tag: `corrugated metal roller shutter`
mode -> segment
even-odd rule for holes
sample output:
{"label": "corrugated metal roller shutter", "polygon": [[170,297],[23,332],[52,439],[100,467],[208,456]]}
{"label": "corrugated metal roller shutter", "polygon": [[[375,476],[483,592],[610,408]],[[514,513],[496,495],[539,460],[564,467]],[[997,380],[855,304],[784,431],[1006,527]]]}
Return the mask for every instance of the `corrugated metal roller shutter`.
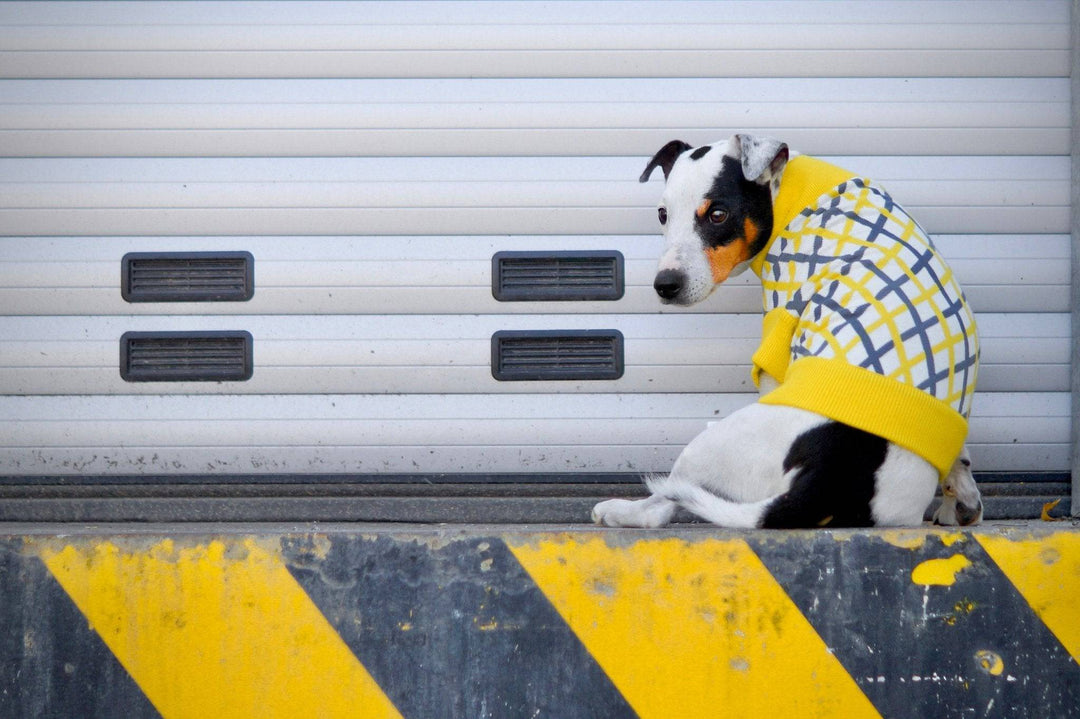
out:
{"label": "corrugated metal roller shutter", "polygon": [[[291,2],[2,3],[0,13],[0,461],[5,518],[582,519],[593,496],[637,491],[636,472],[665,470],[703,423],[753,400],[747,367],[760,327],[760,291],[742,278],[690,311],[661,310],[650,286],[659,246],[653,210],[660,184],[635,182],[647,157],[668,139],[707,142],[741,129],[766,133],[882,181],[932,234],[957,271],[981,320],[984,362],[969,438],[982,481],[1026,479],[1030,500],[997,499],[993,512],[1028,512],[1067,489],[1070,448],[1070,3],[1052,2],[880,2],[627,3]],[[610,330],[622,353],[619,379],[497,381],[492,374],[492,336],[503,331]],[[125,381],[119,368],[124,333],[208,335],[251,336],[251,376],[247,381]],[[493,258],[502,253],[616,254],[624,276],[613,300],[498,301],[492,293]],[[127,302],[120,288],[128,253],[163,253],[150,278],[162,302]],[[229,276],[199,275],[191,257],[233,252]],[[184,302],[183,292],[229,282],[236,301]],[[165,374],[202,361],[166,341]]]}

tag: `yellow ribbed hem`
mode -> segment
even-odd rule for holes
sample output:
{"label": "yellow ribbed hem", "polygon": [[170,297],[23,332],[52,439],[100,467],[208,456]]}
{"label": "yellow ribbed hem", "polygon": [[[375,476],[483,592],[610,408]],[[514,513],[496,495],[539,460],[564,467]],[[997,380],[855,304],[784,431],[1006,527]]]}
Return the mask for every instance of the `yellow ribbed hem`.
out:
{"label": "yellow ribbed hem", "polygon": [[783,382],[791,356],[791,341],[799,319],[783,308],[774,308],[763,317],[762,328],[762,341],[752,357],[752,376],[755,386],[760,386],[760,376],[763,372],[773,377],[778,383]]}
{"label": "yellow ribbed hem", "polygon": [[815,206],[818,199],[823,195],[834,190],[841,184],[857,175],[844,169],[810,156],[800,155],[788,161],[783,172],[780,188],[773,205],[773,226],[771,236],[763,249],[751,261],[751,268],[760,278],[766,252],[781,232],[806,208]]}
{"label": "yellow ribbed hem", "polygon": [[921,456],[937,468],[942,478],[946,475],[960,452],[967,435],[967,420],[949,405],[917,388],[837,359],[803,357],[791,364],[780,387],[760,399],[761,403],[789,406],[807,410],[884,438]]}

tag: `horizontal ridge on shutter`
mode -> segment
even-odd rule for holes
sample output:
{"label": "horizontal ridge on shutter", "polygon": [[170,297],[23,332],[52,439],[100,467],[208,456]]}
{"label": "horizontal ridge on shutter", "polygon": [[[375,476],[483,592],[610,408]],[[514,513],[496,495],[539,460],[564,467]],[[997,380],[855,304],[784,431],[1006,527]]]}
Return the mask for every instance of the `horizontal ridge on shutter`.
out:
{"label": "horizontal ridge on shutter", "polygon": [[497,252],[492,259],[492,293],[498,301],[566,301],[617,300],[622,297],[624,289],[623,269],[624,263],[622,254],[616,251],[580,251],[576,252],[538,251],[510,252]]}

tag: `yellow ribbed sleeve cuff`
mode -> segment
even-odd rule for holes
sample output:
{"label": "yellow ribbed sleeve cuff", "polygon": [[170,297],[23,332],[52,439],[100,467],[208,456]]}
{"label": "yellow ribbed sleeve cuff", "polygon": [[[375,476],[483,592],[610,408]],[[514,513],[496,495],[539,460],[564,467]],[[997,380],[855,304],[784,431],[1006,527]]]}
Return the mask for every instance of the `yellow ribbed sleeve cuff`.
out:
{"label": "yellow ribbed sleeve cuff", "polygon": [[771,376],[779,383],[784,381],[791,355],[791,340],[798,323],[798,318],[783,308],[777,308],[764,315],[762,326],[762,341],[752,357],[752,376],[755,386],[760,386],[760,377],[762,372]]}
{"label": "yellow ribbed sleeve cuff", "polygon": [[841,360],[805,356],[790,365],[780,387],[761,398],[761,403],[795,407],[820,414],[831,419],[884,438],[921,456],[937,468],[942,478],[946,475],[960,452],[967,435],[967,421],[948,404],[911,385],[904,384],[869,370],[848,364]]}

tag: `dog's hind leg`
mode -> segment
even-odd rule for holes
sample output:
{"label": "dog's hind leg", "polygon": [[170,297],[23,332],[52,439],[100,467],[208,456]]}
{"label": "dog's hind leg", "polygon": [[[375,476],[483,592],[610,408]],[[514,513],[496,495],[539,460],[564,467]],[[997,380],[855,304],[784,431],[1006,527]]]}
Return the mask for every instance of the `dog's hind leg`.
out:
{"label": "dog's hind leg", "polygon": [[600,502],[592,509],[592,519],[595,523],[615,527],[657,528],[668,525],[678,505],[662,496],[654,495],[640,500],[613,499]]}
{"label": "dog's hind leg", "polygon": [[[792,443],[784,462],[784,483],[788,489],[758,501],[738,502],[724,498],[695,482],[676,475],[647,481],[650,491],[665,497],[705,520],[721,526],[736,528],[808,528],[828,526],[873,526],[878,518],[873,512],[877,470],[882,467],[888,454],[888,443],[884,439],[836,422],[826,422],[801,433]],[[931,482],[924,502],[913,510],[919,521],[932,493],[937,473],[924,461]],[[908,518],[906,505],[885,518],[884,524],[897,524],[896,517]]]}
{"label": "dog's hind leg", "polygon": [[820,487],[825,483],[820,475],[821,469],[798,469],[793,484],[789,491],[755,502],[734,502],[719,496],[694,483],[679,479],[660,479],[647,482],[650,490],[668,499],[702,519],[722,527],[745,529],[754,528],[809,528],[829,526],[872,526],[868,502],[863,504],[863,512],[853,512],[849,501],[834,502],[836,498],[821,494]]}
{"label": "dog's hind leg", "polygon": [[761,526],[762,519],[769,506],[778,499],[774,497],[756,502],[748,503],[733,502],[717,495],[694,482],[672,476],[647,479],[646,484],[655,497],[662,497],[703,519],[719,526],[734,528],[753,528]]}

